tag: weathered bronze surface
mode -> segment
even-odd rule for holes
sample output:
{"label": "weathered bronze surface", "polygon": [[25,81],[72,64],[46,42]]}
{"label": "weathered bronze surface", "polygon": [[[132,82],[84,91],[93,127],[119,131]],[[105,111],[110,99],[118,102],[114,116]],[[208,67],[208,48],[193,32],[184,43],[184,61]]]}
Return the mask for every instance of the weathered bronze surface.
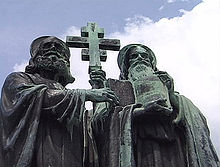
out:
{"label": "weathered bronze surface", "polygon": [[120,70],[120,80],[107,79],[107,84],[116,94],[120,98],[119,106],[114,107],[105,103],[100,103],[96,105],[95,112],[93,119],[93,125],[99,158],[99,162],[100,166],[110,167],[115,166],[138,167],[204,167],[209,166],[215,167],[219,166],[219,160],[211,142],[206,120],[199,110],[190,100],[174,91],[173,79],[166,72],[160,71],[156,68],[156,58],[153,52],[146,46],[139,44],[130,44],[121,49],[118,56],[118,63]]}
{"label": "weathered bronze surface", "polygon": [[[101,70],[101,62],[106,60],[106,50],[119,50],[120,46],[120,40],[104,39],[104,29],[99,27],[94,23],[88,23],[87,27],[81,28],[81,37],[67,37],[67,44],[58,38],[51,36],[39,37],[32,42],[30,51],[31,55],[29,63],[24,72],[14,72],[7,77],[2,89],[0,104],[0,166],[7,167],[132,167],[220,167],[219,160],[211,142],[206,120],[197,107],[187,98],[174,91],[174,85],[172,77],[166,72],[158,70],[156,66],[156,57],[150,48],[141,44],[130,44],[121,49],[118,55],[118,63],[120,70],[120,79],[105,79],[105,72]],[[64,87],[69,83],[73,83],[75,79],[70,72],[70,52],[68,47],[89,48],[82,50],[82,60],[90,61],[89,65],[90,83],[94,89],[79,89],[71,90]],[[87,111],[84,106],[86,101],[94,102],[93,111]]]}
{"label": "weathered bronze surface", "polygon": [[105,88],[97,90],[98,89],[85,90],[81,89],[71,90],[65,88],[66,84],[73,82],[74,80],[69,71],[70,65],[69,59],[70,55],[69,49],[63,41],[55,37],[45,36],[34,40],[31,45],[31,58],[24,72],[15,72],[9,75],[6,79],[2,89],[0,108],[0,167],[67,167],[98,166],[98,161],[96,151],[87,143],[93,143],[88,131],[89,123],[91,112],[85,111],[84,105],[85,101],[102,102],[118,103],[116,98],[113,92]]}
{"label": "weathered bronze surface", "polygon": [[81,56],[82,54],[82,60],[85,61],[89,61],[89,73],[92,71],[101,69],[101,65],[100,61],[106,61],[107,57],[107,55],[106,50],[110,50],[117,51],[120,49],[120,41],[116,39],[103,39],[104,35],[104,30],[103,28],[99,28],[97,24],[95,23],[89,23],[88,22],[87,27],[82,27],[81,30],[81,37],[71,36],[67,36],[66,41],[66,42],[69,47],[84,48],[89,48],[87,49],[82,49]]}

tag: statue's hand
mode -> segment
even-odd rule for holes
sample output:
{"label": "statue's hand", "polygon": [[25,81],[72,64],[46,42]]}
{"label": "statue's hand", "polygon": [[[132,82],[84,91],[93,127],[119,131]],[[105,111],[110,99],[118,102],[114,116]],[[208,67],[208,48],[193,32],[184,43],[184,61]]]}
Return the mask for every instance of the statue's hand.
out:
{"label": "statue's hand", "polygon": [[134,117],[142,116],[143,115],[156,115],[154,114],[170,115],[172,112],[172,110],[168,108],[169,107],[162,105],[167,101],[163,99],[160,100],[156,101],[155,101],[151,103],[144,107],[145,106],[137,107],[135,108],[133,113]]}
{"label": "statue's hand", "polygon": [[170,101],[172,106],[175,106],[173,107],[178,108],[178,98],[174,90],[174,83],[173,78],[166,72],[162,71],[159,71],[155,72],[155,73],[166,86],[168,90]]}
{"label": "statue's hand", "polygon": [[106,80],[106,73],[102,70],[97,70],[95,71],[91,71],[90,74],[90,78],[89,82],[92,87],[95,88],[102,88],[104,87],[104,83]]}
{"label": "statue's hand", "polygon": [[170,95],[171,92],[171,94],[174,93],[174,83],[173,79],[167,72],[163,71],[159,71],[155,72],[155,73],[166,86]]}
{"label": "statue's hand", "polygon": [[100,89],[92,89],[86,90],[86,99],[87,101],[98,102],[109,102],[109,103],[118,105],[119,104],[119,100],[115,93],[108,88],[102,88]]}

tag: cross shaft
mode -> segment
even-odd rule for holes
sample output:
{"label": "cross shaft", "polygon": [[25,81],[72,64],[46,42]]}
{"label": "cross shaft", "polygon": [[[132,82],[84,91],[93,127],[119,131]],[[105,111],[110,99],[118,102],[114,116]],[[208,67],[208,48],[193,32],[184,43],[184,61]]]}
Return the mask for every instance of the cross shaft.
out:
{"label": "cross shaft", "polygon": [[104,35],[104,30],[103,28],[99,28],[96,23],[87,23],[87,26],[81,28],[81,37],[73,36],[67,36],[66,41],[66,42],[69,47],[82,48],[89,48],[87,49],[82,49],[81,55],[83,61],[89,61],[89,73],[94,70],[98,70],[101,69],[101,62],[99,61],[106,61],[107,57],[107,55],[106,50],[110,50],[117,51],[120,49],[120,40],[114,39],[103,39]]}

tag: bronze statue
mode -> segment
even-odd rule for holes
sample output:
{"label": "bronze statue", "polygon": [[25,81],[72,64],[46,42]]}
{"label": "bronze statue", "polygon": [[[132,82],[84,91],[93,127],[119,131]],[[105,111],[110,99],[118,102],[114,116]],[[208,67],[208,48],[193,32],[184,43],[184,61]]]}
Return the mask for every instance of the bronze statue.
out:
{"label": "bronze statue", "polygon": [[[101,65],[101,61],[106,61],[106,50],[112,50],[116,51],[120,49],[120,41],[116,39],[104,39],[104,29],[98,27],[97,23],[88,23],[86,27],[81,27],[81,37],[68,35],[66,43],[56,37],[50,36],[39,37],[32,42],[30,50],[31,56],[29,63],[24,72],[14,72],[7,77],[2,89],[0,104],[0,166],[9,167],[39,167],[43,166],[60,167],[165,167],[219,167],[220,163],[214,148],[211,142],[206,120],[200,111],[191,101],[174,90],[173,78],[166,72],[158,70],[156,58],[151,49],[141,44],[131,44],[124,47],[118,53],[118,63],[120,70],[120,79],[107,79]],[[70,51],[68,47],[87,48],[82,50],[82,60],[89,61],[90,83],[93,89],[79,89],[71,90],[64,87],[69,83],[73,83],[75,79],[70,72]],[[87,111],[84,106],[86,101],[93,101],[93,111]]]}
{"label": "bronze statue", "polygon": [[29,63],[24,72],[16,72],[9,75],[6,79],[3,87],[1,96],[0,121],[1,125],[0,130],[0,166],[9,167],[26,167],[35,166],[40,167],[44,166],[59,167],[67,167],[96,166],[97,162],[91,160],[87,161],[88,155],[88,144],[87,123],[86,121],[89,114],[84,107],[85,101],[118,103],[115,94],[107,88],[86,90],[81,89],[71,90],[64,88],[68,83],[72,83],[74,80],[70,73],[70,61],[69,63],[70,53],[69,49],[64,42],[57,38],[52,36],[44,36],[33,40],[30,50],[31,56]]}
{"label": "bronze statue", "polygon": [[102,81],[107,86],[111,88],[119,97],[120,101],[118,106],[111,105],[106,103],[97,103],[95,109],[95,114],[93,118],[93,125],[98,152],[99,156],[100,166],[107,166],[151,167],[205,167],[209,166],[215,167],[219,166],[219,160],[210,139],[209,132],[205,118],[196,106],[187,98],[174,91],[173,79],[165,72],[158,70],[156,66],[156,58],[151,49],[146,46],[139,44],[130,44],[121,49],[118,56],[118,63],[120,70],[120,80],[108,79],[106,82],[103,78],[105,77],[102,71],[91,73],[91,80]]}

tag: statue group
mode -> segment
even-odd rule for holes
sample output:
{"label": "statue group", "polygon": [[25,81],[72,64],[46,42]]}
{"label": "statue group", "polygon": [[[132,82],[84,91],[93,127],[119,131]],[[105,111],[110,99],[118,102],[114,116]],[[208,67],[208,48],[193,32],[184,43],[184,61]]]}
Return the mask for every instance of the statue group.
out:
{"label": "statue group", "polygon": [[[104,34],[101,28],[101,32],[96,32],[97,24],[90,24],[93,33],[97,33],[98,43],[94,35],[88,35],[87,29],[82,28],[82,37],[68,37],[66,42],[52,36],[39,37],[32,42],[30,49],[31,57],[25,71],[11,73],[6,79],[2,89],[0,105],[0,166],[5,167],[216,167],[220,166],[217,155],[211,141],[209,132],[205,118],[196,106],[188,99],[174,90],[174,83],[172,78],[167,72],[161,71],[156,67],[157,61],[152,50],[143,44],[129,44],[120,50],[118,56],[118,65],[120,69],[120,79],[106,79],[105,73],[101,68],[100,60],[105,60],[106,52],[101,49],[119,50],[119,40],[103,40]],[[90,61],[89,69],[91,89],[68,89],[64,87],[75,80],[70,71],[70,51],[68,46],[86,48],[82,53],[83,58]],[[93,110],[85,110],[85,101],[93,101]],[[86,45],[85,38],[89,39]]]}

